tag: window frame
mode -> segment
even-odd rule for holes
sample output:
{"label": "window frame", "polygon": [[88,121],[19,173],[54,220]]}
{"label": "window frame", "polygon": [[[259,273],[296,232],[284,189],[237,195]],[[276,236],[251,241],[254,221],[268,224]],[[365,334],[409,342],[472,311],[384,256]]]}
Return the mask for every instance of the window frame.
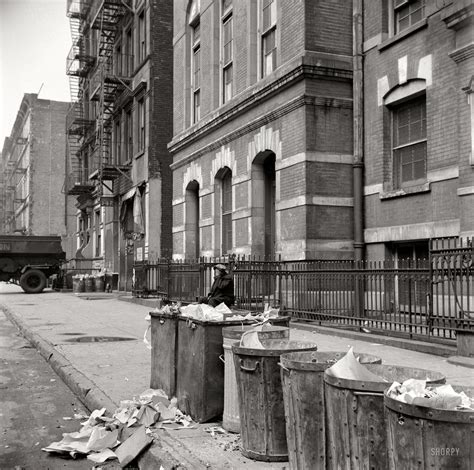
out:
{"label": "window frame", "polygon": [[[276,0],[261,0],[261,6],[260,10],[261,20],[260,50],[261,56],[261,79],[269,75],[277,69],[277,36],[276,32],[277,26],[277,4]],[[267,43],[269,38],[273,38],[273,47],[269,50],[267,50]],[[269,24],[265,25],[265,20],[266,10],[269,11]],[[267,58],[271,58],[271,70],[267,70]]]}
{"label": "window frame", "polygon": [[[233,95],[233,84],[234,86],[233,73],[234,34],[233,13],[233,7],[232,0],[221,0],[221,73],[222,89],[221,100],[223,104],[229,101]],[[227,47],[229,47],[231,53],[227,53]],[[229,31],[228,36],[226,36],[226,30]],[[229,26],[229,30],[225,29]]]}
{"label": "window frame", "polygon": [[147,56],[146,43],[146,17],[144,9],[138,16],[137,21],[137,36],[138,42],[137,46],[138,50],[138,64],[141,64],[145,60]]}
{"label": "window frame", "polygon": [[146,101],[144,96],[143,96],[137,100],[137,143],[139,152],[144,152],[146,145],[145,146],[146,139]]}
{"label": "window frame", "polygon": [[131,108],[127,108],[125,111],[125,127],[124,132],[125,130],[124,140],[126,148],[125,149],[125,156],[127,162],[131,161],[133,157],[133,113]]}
{"label": "window frame", "polygon": [[195,124],[200,120],[201,114],[201,70],[201,53],[200,30],[200,24],[199,19],[191,25],[191,72],[192,114],[192,123]]}
{"label": "window frame", "polygon": [[[391,10],[393,19],[392,22],[393,34],[395,36],[402,33],[409,28],[414,25],[426,18],[426,0],[392,0],[392,6]],[[403,19],[408,18],[408,24],[402,27],[400,25],[400,17],[399,19],[400,12],[407,8],[408,6],[408,14],[403,17]],[[411,8],[415,2],[420,2],[421,4],[419,8],[410,12]],[[413,20],[413,16],[421,9],[421,17],[415,21]]]}
{"label": "window frame", "polygon": [[[392,185],[394,189],[402,189],[406,187],[414,186],[426,182],[427,176],[427,120],[426,95],[423,94],[390,106],[391,116],[391,129],[392,137],[391,142],[392,164]],[[408,123],[402,127],[407,127],[408,136],[404,141],[400,142],[400,133],[402,126],[400,122],[401,113],[409,109]],[[418,122],[421,122],[420,129],[421,135],[416,138],[411,139],[410,135]],[[416,177],[416,167],[419,162],[423,162],[423,175]],[[404,179],[404,167],[411,166],[411,170],[412,178]],[[418,107],[421,111],[420,120],[411,119],[413,113]],[[422,158],[417,158],[416,147],[422,148]],[[410,155],[406,153],[407,150],[412,152]],[[402,161],[405,157],[405,163]]]}

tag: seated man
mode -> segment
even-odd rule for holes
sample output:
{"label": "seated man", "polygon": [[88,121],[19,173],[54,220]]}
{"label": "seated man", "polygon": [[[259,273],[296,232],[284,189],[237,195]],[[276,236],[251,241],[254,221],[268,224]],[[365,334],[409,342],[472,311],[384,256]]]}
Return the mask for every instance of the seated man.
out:
{"label": "seated man", "polygon": [[232,277],[228,272],[227,268],[222,264],[217,264],[214,268],[215,272],[214,281],[208,296],[200,299],[200,303],[204,303],[214,307],[223,302],[229,307],[235,302],[234,289],[234,283]]}

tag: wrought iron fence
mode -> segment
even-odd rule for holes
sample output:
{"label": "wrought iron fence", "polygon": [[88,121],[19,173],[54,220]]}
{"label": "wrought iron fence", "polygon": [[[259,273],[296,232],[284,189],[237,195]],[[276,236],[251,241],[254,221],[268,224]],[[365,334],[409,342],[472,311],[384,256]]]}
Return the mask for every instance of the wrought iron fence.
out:
{"label": "wrought iron fence", "polygon": [[474,329],[474,294],[473,245],[449,247],[433,241],[430,248],[430,258],[425,260],[345,261],[295,261],[267,260],[254,257],[237,257],[178,261],[162,260],[152,263],[135,264],[134,296],[163,295],[170,299],[192,302],[207,294],[212,283],[212,268],[215,263],[224,262],[230,266],[234,280],[237,307],[253,311],[262,311],[266,304],[280,307],[297,319],[344,327],[352,326],[378,332],[434,341],[447,341],[455,339],[455,329]]}

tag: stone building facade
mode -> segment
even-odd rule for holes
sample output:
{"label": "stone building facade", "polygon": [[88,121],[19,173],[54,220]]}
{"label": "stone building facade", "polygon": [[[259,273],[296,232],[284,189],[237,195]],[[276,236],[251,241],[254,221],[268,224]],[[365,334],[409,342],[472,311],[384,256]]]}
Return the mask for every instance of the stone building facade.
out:
{"label": "stone building facade", "polygon": [[371,2],[371,8],[365,8],[364,21],[364,63],[365,217],[364,236],[368,258],[379,259],[395,256],[405,258],[428,256],[428,239],[440,237],[474,236],[474,185],[473,116],[474,33],[473,17],[474,7],[471,1],[460,0],[448,1],[395,1]]}
{"label": "stone building facade", "polygon": [[69,103],[38,98],[38,94],[24,94],[10,136],[5,139],[2,151],[0,183],[0,234],[66,235],[66,222],[73,212],[72,201],[65,195],[61,181],[65,174],[65,151],[66,147],[65,120]]}
{"label": "stone building facade", "polygon": [[193,258],[199,256],[219,256],[231,253],[262,256],[281,256],[285,259],[345,259],[353,257],[353,194],[352,171],[353,158],[352,83],[352,5],[347,1],[279,0],[176,0],[174,4],[174,124],[173,139],[169,145],[173,158],[173,253],[175,258]]}

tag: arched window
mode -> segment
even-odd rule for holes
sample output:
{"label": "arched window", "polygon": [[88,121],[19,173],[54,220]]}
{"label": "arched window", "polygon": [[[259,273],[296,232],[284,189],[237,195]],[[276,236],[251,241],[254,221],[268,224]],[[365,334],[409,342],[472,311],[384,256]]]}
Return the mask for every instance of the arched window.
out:
{"label": "arched window", "polygon": [[232,251],[232,173],[230,169],[226,168],[221,178],[221,208],[222,206],[221,212],[222,228],[221,232],[222,236],[222,254],[226,254]]}
{"label": "arched window", "polygon": [[274,153],[268,149],[259,153],[255,158],[252,165],[252,205],[253,209],[261,209],[255,211],[255,216],[252,217],[252,238],[254,242],[252,247],[255,254],[272,258],[275,254],[276,236],[276,213],[275,209],[276,191],[276,172],[275,167],[276,157]]}
{"label": "arched window", "polygon": [[200,245],[199,222],[200,218],[199,203],[199,185],[197,181],[193,180],[187,185],[185,195],[185,254],[187,258],[198,258],[200,254]]}

